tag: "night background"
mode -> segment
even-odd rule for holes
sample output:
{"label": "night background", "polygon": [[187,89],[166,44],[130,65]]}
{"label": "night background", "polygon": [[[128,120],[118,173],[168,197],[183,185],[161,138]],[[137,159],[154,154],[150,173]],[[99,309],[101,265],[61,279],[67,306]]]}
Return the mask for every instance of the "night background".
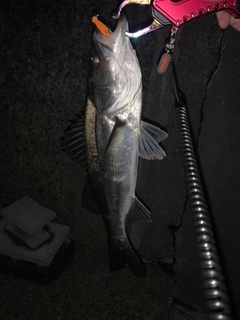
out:
{"label": "night background", "polygon": [[[152,224],[138,222],[129,227],[128,232],[147,268],[147,278],[142,282],[131,275],[130,271],[111,273],[107,262],[108,256],[106,233],[101,216],[94,215],[81,207],[81,195],[85,184],[86,172],[61,149],[60,140],[71,119],[85,109],[91,41],[93,26],[91,20],[93,13],[98,12],[106,17],[113,26],[112,14],[119,5],[119,1],[95,1],[61,0],[44,1],[11,0],[1,1],[0,10],[0,189],[2,208],[27,195],[43,206],[57,212],[56,222],[71,227],[69,236],[73,244],[72,253],[66,258],[69,262],[56,268],[59,272],[59,276],[43,280],[37,273],[33,278],[2,266],[0,256],[0,318],[4,320],[70,319],[97,320],[109,318],[113,320],[132,319],[146,320],[185,319],[206,319],[205,309],[198,257],[189,206],[187,199],[185,178],[177,128],[173,79],[170,67],[164,75],[157,74],[156,67],[170,30],[169,26],[132,41],[141,65],[143,81],[143,116],[158,123],[167,131],[169,136],[163,143],[167,156],[163,161],[140,160],[136,194],[150,207],[153,218]],[[240,170],[239,165],[240,107],[239,103],[240,81],[240,33],[229,27],[225,32],[219,28],[215,14],[209,14],[185,24],[177,33],[174,57],[180,86],[186,95],[194,142],[197,152],[227,283],[236,319],[240,319],[240,279],[239,275],[240,219]],[[151,9],[130,5],[127,10],[131,27],[151,16]],[[171,309],[167,303],[173,304],[178,310]],[[190,316],[181,315],[179,309]]]}

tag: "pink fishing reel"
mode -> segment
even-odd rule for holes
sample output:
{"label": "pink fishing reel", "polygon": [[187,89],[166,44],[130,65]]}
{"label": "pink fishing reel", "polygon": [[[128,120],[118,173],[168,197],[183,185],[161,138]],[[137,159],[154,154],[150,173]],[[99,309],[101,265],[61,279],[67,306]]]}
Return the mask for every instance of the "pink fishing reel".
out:
{"label": "pink fishing reel", "polygon": [[167,25],[171,25],[177,29],[183,24],[191,20],[206,14],[223,10],[228,12],[236,18],[240,18],[240,0],[231,0],[227,1],[223,0],[222,1],[216,0],[154,0],[153,2],[150,0],[124,0],[120,6],[117,13],[113,18],[119,18],[121,11],[126,5],[130,4],[147,5],[151,5],[152,9],[153,21],[151,25],[134,33],[126,32],[126,35],[130,37],[138,37],[148,33],[154,31]]}

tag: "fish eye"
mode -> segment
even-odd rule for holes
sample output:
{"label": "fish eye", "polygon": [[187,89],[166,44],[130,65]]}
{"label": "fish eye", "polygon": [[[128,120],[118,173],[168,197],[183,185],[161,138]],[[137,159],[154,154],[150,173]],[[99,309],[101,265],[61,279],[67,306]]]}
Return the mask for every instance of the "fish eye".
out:
{"label": "fish eye", "polygon": [[94,65],[98,65],[100,62],[100,60],[98,56],[93,56],[92,55],[91,60]]}

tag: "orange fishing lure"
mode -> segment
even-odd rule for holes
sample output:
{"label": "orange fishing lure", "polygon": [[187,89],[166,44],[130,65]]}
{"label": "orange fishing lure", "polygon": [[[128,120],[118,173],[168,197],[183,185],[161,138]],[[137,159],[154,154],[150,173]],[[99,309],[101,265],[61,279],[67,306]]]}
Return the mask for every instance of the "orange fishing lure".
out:
{"label": "orange fishing lure", "polygon": [[108,37],[110,36],[112,32],[103,22],[98,19],[98,16],[93,16],[92,21],[96,26],[101,33],[105,36]]}

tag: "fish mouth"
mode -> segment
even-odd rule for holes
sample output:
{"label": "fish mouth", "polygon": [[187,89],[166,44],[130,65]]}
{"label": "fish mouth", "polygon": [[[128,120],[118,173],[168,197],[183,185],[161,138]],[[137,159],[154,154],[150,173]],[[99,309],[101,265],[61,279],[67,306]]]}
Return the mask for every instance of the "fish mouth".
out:
{"label": "fish mouth", "polygon": [[112,53],[117,53],[119,49],[123,47],[126,43],[130,41],[128,37],[127,38],[125,34],[127,30],[128,32],[128,23],[126,15],[123,12],[120,17],[117,24],[116,29],[111,33],[109,37],[107,37],[101,33],[97,27],[95,27],[95,30],[93,35],[93,39],[100,49],[101,52],[104,57],[108,57]]}
{"label": "fish mouth", "polygon": [[107,36],[97,28],[94,32],[93,37],[96,54],[99,58],[99,65],[94,70],[97,75],[95,78],[93,77],[91,97],[93,102],[99,113],[99,114],[111,116],[123,110],[129,103],[135,99],[136,94],[141,87],[141,70],[136,53],[131,44],[130,38],[125,35],[126,31],[128,28],[128,23],[126,15],[122,14],[119,19],[115,30]]}

